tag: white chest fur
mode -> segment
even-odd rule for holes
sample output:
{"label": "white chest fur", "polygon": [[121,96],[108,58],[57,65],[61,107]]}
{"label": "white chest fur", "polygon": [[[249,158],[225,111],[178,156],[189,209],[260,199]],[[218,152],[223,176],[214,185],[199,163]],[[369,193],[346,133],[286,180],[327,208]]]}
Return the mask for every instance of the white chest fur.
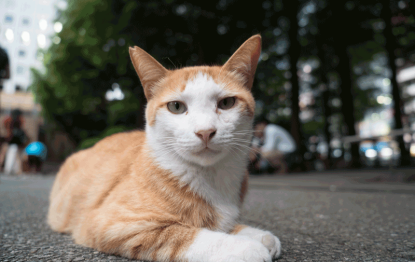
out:
{"label": "white chest fur", "polygon": [[218,230],[226,232],[230,231],[234,227],[235,222],[239,215],[240,201],[240,188],[244,173],[244,171],[239,168],[226,167],[222,166],[223,167],[209,168],[192,168],[182,176],[181,175],[180,180],[188,184],[193,191],[200,196],[205,199],[208,203],[212,205],[218,216]]}
{"label": "white chest fur", "polygon": [[240,164],[245,162],[239,157],[230,157],[214,167],[203,167],[186,162],[176,157],[167,157],[160,155],[155,158],[159,165],[163,168],[171,171],[173,175],[177,177],[181,182],[189,186],[191,190],[204,199],[213,207],[217,214],[219,231],[228,232],[232,230],[239,215],[240,210],[240,193],[241,185],[245,172],[245,164]]}

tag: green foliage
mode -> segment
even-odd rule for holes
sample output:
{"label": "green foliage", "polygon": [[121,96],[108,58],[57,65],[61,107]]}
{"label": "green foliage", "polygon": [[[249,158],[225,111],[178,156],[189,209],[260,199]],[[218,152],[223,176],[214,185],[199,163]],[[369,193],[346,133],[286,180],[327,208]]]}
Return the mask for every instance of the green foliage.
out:
{"label": "green foliage", "polygon": [[[384,48],[378,43],[374,41],[368,41],[358,45],[349,48],[351,59],[351,65],[353,68],[358,67],[361,72],[360,72],[358,76],[355,72],[352,76],[353,82],[357,83],[359,77],[371,77],[375,78],[378,77],[383,78],[384,72],[383,68],[387,65],[385,64],[380,64],[374,68],[369,65],[374,62],[376,56],[384,55]],[[371,85],[363,89],[358,87],[356,83],[353,88],[354,94],[355,108],[354,112],[356,121],[360,121],[363,120],[366,111],[371,108],[375,108],[380,106],[376,101],[376,94],[380,92],[379,87],[375,86],[374,80],[373,79]]]}
{"label": "green foliage", "polygon": [[[56,19],[63,23],[63,30],[53,38],[60,37],[60,43],[52,45],[44,54],[45,72],[33,70],[34,80],[32,89],[43,108],[45,117],[66,132],[77,142],[100,136],[107,127],[122,125],[128,129],[143,127],[145,98],[137,76],[132,66],[127,47],[137,45],[143,48],[168,68],[187,65],[220,64],[226,61],[241,43],[255,33],[263,32],[264,50],[274,43],[274,37],[271,31],[278,19],[273,9],[264,9],[261,1],[254,3],[248,8],[241,9],[238,3],[223,4],[209,1],[205,2],[195,1],[181,2],[165,0],[151,1],[116,0],[69,0],[67,9]],[[279,92],[282,81],[281,72],[275,69],[275,58],[260,63],[264,71],[263,79],[268,87],[265,94],[261,93],[258,88],[254,88],[258,99],[267,98]],[[120,101],[106,101],[105,94],[117,82],[126,97]],[[264,18],[263,21],[252,16],[252,11]]]}
{"label": "green foliage", "polygon": [[[84,148],[93,144],[116,127],[126,130],[143,127],[145,99],[140,83],[129,58],[128,46],[139,45],[168,68],[207,64],[222,64],[247,38],[256,33],[261,33],[263,40],[263,51],[258,67],[253,89],[254,97],[262,104],[261,113],[276,123],[289,119],[289,110],[291,106],[290,82],[293,76],[289,73],[290,66],[288,48],[290,41],[298,41],[301,45],[299,65],[309,59],[319,60],[320,66],[313,68],[312,79],[306,86],[315,93],[316,103],[310,107],[317,115],[302,127],[305,135],[321,132],[323,121],[319,88],[322,84],[335,87],[330,89],[330,99],[338,98],[339,85],[330,80],[324,80],[331,74],[340,75],[336,66],[340,63],[334,48],[339,45],[338,39],[343,39],[342,45],[349,49],[351,67],[370,62],[374,55],[384,52],[385,37],[382,30],[380,12],[382,8],[378,1],[372,0],[364,2],[352,1],[338,5],[326,0],[312,1],[299,1],[297,18],[301,23],[297,39],[288,39],[289,22],[282,1],[260,0],[246,5],[239,1],[195,1],[160,0],[146,1],[124,0],[68,0],[68,8],[56,19],[63,23],[63,30],[52,38],[60,37],[60,44],[54,44],[44,52],[45,71],[33,70],[34,82],[32,88],[37,100],[41,103],[45,117],[67,133]],[[398,54],[415,43],[414,16],[408,14],[407,19],[400,22],[394,28],[397,43],[401,45]],[[354,111],[358,121],[366,109],[375,105],[370,89],[363,91],[355,87],[356,107]],[[105,95],[115,82],[119,85],[124,94],[124,100],[107,101]],[[348,19],[346,23],[334,15],[336,10]],[[334,114],[338,114],[339,108],[331,108]],[[352,82],[356,82],[358,76],[352,76]],[[300,84],[304,84],[304,80],[300,78]]]}
{"label": "green foliage", "polygon": [[353,46],[354,47],[349,48],[349,50],[351,58],[351,65],[354,66],[362,63],[366,63],[372,61],[374,55],[379,53],[384,52],[384,48],[376,42],[374,41],[368,41],[361,44]]}
{"label": "green foliage", "polygon": [[303,123],[302,127],[303,133],[305,137],[309,137],[320,133],[323,133],[324,124],[323,119],[318,119],[320,120],[308,121],[310,122]]}
{"label": "green foliage", "polygon": [[[128,11],[135,6],[135,2],[132,1],[117,13],[112,11],[115,1],[77,0],[72,0],[68,2],[68,7],[58,19],[64,23],[63,30],[57,35],[61,40],[59,44],[54,44],[46,51],[44,62],[46,69],[44,73],[34,70],[34,83],[32,87],[38,100],[43,108],[43,112],[49,121],[55,122],[77,142],[100,133],[108,126],[119,124],[124,124],[128,130],[137,126],[136,115],[143,107],[144,101],[139,81],[131,65],[128,52],[128,45],[133,45],[132,37],[124,32],[129,23],[132,13]],[[121,101],[106,101],[105,96],[106,92],[112,88],[113,83],[118,83],[125,94],[125,99]]]}

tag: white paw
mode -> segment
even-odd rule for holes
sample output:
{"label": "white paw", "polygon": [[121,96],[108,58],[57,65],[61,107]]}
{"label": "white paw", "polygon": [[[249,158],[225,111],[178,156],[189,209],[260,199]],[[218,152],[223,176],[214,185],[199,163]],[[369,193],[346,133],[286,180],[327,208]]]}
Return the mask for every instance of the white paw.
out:
{"label": "white paw", "polygon": [[272,258],[277,258],[280,256],[281,252],[281,244],[279,239],[271,233],[269,232],[264,233],[266,234],[260,235],[261,239],[261,243],[266,247],[267,247],[269,251]]}
{"label": "white paw", "polygon": [[271,262],[272,258],[270,255],[269,251],[264,245],[259,242],[248,237],[242,236],[235,236],[234,242],[223,255],[218,261],[229,262]]}
{"label": "white paw", "polygon": [[260,242],[267,248],[272,258],[277,258],[280,256],[281,252],[281,244],[279,239],[270,232],[250,227],[245,227],[247,228],[242,229],[237,235],[250,237],[251,238]]}
{"label": "white paw", "polygon": [[219,232],[214,232],[204,229],[199,232],[199,233],[187,251],[184,257],[188,262],[242,262],[271,262],[272,258],[268,249],[262,243],[247,236],[231,235]]}

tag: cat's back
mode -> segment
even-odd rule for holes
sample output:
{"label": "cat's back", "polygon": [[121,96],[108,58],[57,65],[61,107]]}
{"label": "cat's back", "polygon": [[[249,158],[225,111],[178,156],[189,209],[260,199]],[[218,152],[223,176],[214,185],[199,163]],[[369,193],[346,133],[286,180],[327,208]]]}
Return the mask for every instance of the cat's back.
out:
{"label": "cat's back", "polygon": [[[133,131],[127,132],[119,133],[106,137],[90,148],[82,150],[73,154],[69,157],[66,160],[58,172],[56,180],[62,182],[72,176],[80,176],[87,172],[89,177],[94,176],[95,172],[94,171],[115,162],[117,163],[124,162],[133,161],[132,157],[137,157],[130,151],[140,151],[141,147],[144,143],[145,139],[145,132],[141,131]],[[95,168],[93,170],[89,170],[89,168]]]}
{"label": "cat's back", "polygon": [[124,132],[115,134],[107,137],[98,142],[95,146],[90,149],[97,151],[104,151],[116,153],[124,151],[132,148],[133,147],[139,147],[144,144],[145,138],[145,131],[131,131],[129,132]]}
{"label": "cat's back", "polygon": [[106,195],[111,189],[115,181],[120,181],[128,172],[135,159],[142,154],[142,147],[145,142],[145,133],[141,131],[134,131],[115,134],[105,138],[92,147],[78,152],[68,157],[60,169],[56,177],[50,196],[49,223],[55,230],[63,232],[71,231],[70,225],[72,218],[71,214],[73,210],[85,209],[85,205],[93,205]]}

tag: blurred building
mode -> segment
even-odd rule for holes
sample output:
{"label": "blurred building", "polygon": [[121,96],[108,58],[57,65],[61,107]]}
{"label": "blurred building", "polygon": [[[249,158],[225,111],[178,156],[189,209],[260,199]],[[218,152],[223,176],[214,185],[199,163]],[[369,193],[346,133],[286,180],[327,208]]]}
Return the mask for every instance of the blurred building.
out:
{"label": "blurred building", "polygon": [[402,94],[402,103],[404,114],[403,124],[407,127],[409,127],[412,131],[412,134],[409,133],[404,135],[404,141],[410,144],[410,152],[412,157],[415,157],[415,134],[413,131],[415,131],[415,63],[408,63],[401,67],[398,72],[397,77],[398,84],[400,85]]}
{"label": "blurred building", "polygon": [[38,49],[46,49],[51,43],[59,41],[59,39],[49,37],[56,31],[62,30],[62,23],[53,23],[57,13],[56,7],[65,5],[62,0],[0,0],[0,45],[8,52],[10,63],[11,78],[4,82],[4,93],[12,93],[27,90],[31,83],[31,75],[30,68],[33,67],[38,69],[42,69],[43,53]]}
{"label": "blurred building", "polygon": [[401,86],[403,107],[404,112],[407,117],[404,122],[405,122],[412,128],[410,129],[415,129],[415,64],[410,63],[400,69],[397,75],[397,80],[400,86]]}
{"label": "blurred building", "polygon": [[0,90],[0,137],[4,137],[6,133],[3,122],[13,109],[19,109],[23,112],[24,122],[24,129],[31,140],[39,140],[39,129],[42,124],[42,120],[40,116],[40,106],[36,103],[33,95],[28,89],[32,82],[31,68],[35,68],[39,70],[43,70],[43,50],[46,50],[53,43],[58,44],[61,40],[54,34],[62,31],[62,23],[54,21],[57,16],[57,10],[66,8],[67,3],[63,0],[0,0],[0,45],[8,54],[10,66],[10,79],[3,80],[3,90]]}

